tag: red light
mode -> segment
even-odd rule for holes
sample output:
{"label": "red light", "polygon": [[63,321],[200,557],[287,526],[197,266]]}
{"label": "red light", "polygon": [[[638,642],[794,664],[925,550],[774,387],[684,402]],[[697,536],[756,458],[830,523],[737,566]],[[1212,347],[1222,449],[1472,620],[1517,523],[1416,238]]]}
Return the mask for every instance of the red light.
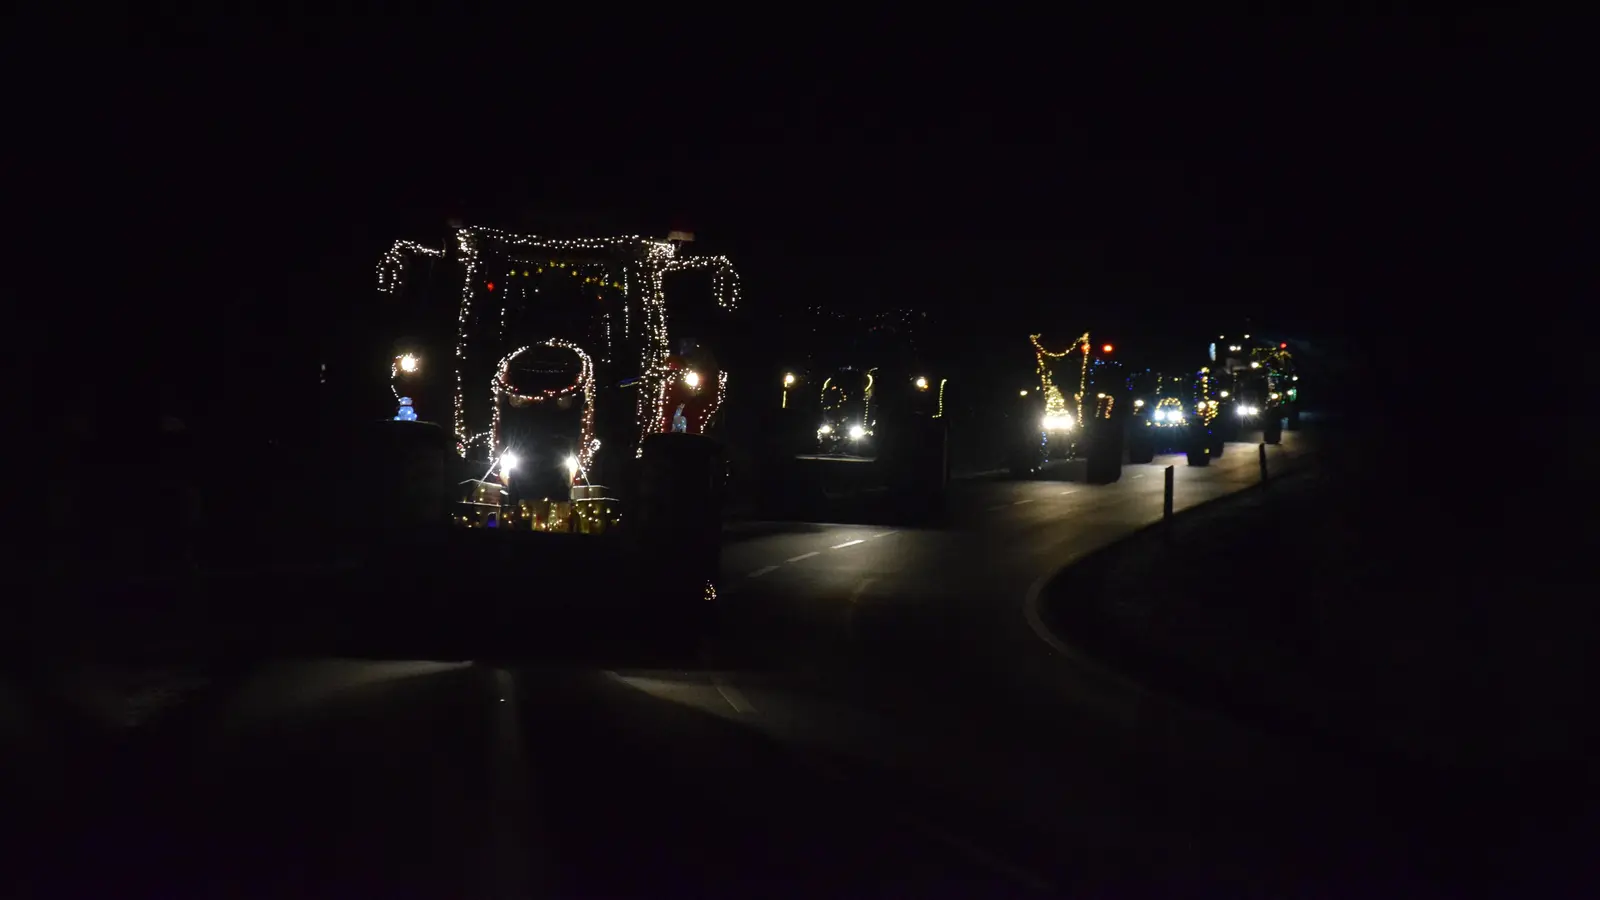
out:
{"label": "red light", "polygon": [[1280,342],[1280,349],[1285,349],[1288,347],[1287,346],[1286,342]]}
{"label": "red light", "polygon": [[486,285],[487,290],[492,291],[494,290],[495,286],[493,282],[488,282]]}
{"label": "red light", "polygon": [[1102,352],[1108,354],[1113,351],[1113,345],[1108,343],[1102,346]]}

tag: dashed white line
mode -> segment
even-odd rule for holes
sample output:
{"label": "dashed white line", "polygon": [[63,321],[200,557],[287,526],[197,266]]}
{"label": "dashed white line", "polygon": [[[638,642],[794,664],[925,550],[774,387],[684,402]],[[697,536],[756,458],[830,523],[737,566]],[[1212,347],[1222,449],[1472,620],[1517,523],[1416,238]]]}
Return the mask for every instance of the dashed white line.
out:
{"label": "dashed white line", "polygon": [[749,573],[747,577],[752,578],[760,577],[778,569],[779,567],[775,565],[769,565],[760,568]]}
{"label": "dashed white line", "polygon": [[794,563],[820,555],[820,551],[814,551],[787,559],[785,563]]}
{"label": "dashed white line", "polygon": [[889,536],[895,533],[894,531],[887,531],[885,532],[877,533],[870,536],[872,539],[876,539]]}
{"label": "dashed white line", "polygon": [[1132,478],[1137,478],[1144,477],[1145,473],[1136,473],[1130,476]]}
{"label": "dashed white line", "polygon": [[864,543],[864,539],[856,539],[835,545],[830,548],[836,550]]}
{"label": "dashed white line", "polygon": [[1028,503],[1034,502],[1034,499],[1030,498],[1031,499],[1024,499],[1016,501],[1011,505],[1020,505]]}
{"label": "dashed white line", "polygon": [[1072,494],[1076,492],[1076,489],[1068,489],[1070,490],[1065,490],[1059,493],[1062,496],[1064,496]]}

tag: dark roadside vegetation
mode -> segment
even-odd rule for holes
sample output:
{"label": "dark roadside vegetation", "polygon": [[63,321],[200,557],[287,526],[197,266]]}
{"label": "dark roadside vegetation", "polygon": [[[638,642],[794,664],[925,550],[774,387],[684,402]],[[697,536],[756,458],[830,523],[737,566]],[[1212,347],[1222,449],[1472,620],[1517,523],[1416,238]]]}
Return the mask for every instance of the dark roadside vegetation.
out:
{"label": "dark roadside vegetation", "polygon": [[1208,505],[1097,553],[1063,573],[1052,586],[1043,612],[1049,626],[1077,651],[1153,690],[1364,765],[1392,797],[1394,815],[1438,853],[1437,869],[1464,892],[1581,896],[1600,876],[1591,849],[1600,838],[1600,731],[1592,711],[1593,579],[1582,563],[1580,535],[1591,530],[1569,506],[1584,494],[1585,471],[1565,459],[1565,443],[1530,429],[1526,444],[1489,457],[1474,452],[1471,441],[1433,443],[1399,418],[1356,414],[1343,417],[1312,468]]}

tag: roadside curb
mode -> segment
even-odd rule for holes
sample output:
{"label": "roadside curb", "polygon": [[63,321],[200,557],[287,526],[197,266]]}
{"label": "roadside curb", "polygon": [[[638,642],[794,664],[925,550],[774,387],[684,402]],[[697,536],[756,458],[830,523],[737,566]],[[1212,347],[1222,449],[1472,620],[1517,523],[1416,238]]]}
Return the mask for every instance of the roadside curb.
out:
{"label": "roadside curb", "polygon": [[[1025,611],[1033,631],[1061,657],[1092,676],[1183,712],[1232,723],[1313,752],[1334,755],[1387,774],[1396,786],[1438,791],[1444,796],[1459,789],[1464,778],[1487,788],[1497,771],[1494,766],[1439,759],[1409,751],[1386,740],[1369,738],[1346,728],[1319,722],[1314,714],[1278,703],[1267,695],[1258,696],[1246,686],[1235,686],[1224,669],[1161,658],[1119,629],[1094,607],[1107,597],[1107,579],[1122,555],[1165,541],[1161,534],[1164,523],[1159,520],[1063,566],[1030,589]],[[1272,504],[1271,496],[1258,485],[1190,507],[1175,515],[1174,520],[1199,518],[1189,514],[1203,511],[1216,512],[1226,503],[1245,505]],[[1274,482],[1298,482],[1319,476],[1323,469],[1309,460],[1272,478]]]}
{"label": "roadside curb", "polygon": [[[1111,543],[1076,558],[1034,582],[1024,599],[1024,615],[1031,630],[1057,654],[1095,679],[1147,698],[1156,699],[1195,714],[1211,717],[1227,717],[1231,713],[1160,689],[1136,672],[1127,671],[1084,647],[1062,623],[1061,596],[1098,597],[1104,594],[1104,582],[1110,566],[1136,542],[1160,539],[1160,532],[1170,524],[1158,519]],[[1294,467],[1264,482],[1190,506],[1174,514],[1173,521],[1188,519],[1201,512],[1212,512],[1227,503],[1260,502],[1272,483],[1315,476],[1319,454],[1314,452],[1303,455]]]}
{"label": "roadside curb", "polygon": [[953,480],[974,480],[987,477],[991,477],[1006,474],[1010,471],[1008,468],[995,468],[993,469],[977,470],[953,473],[949,476]]}

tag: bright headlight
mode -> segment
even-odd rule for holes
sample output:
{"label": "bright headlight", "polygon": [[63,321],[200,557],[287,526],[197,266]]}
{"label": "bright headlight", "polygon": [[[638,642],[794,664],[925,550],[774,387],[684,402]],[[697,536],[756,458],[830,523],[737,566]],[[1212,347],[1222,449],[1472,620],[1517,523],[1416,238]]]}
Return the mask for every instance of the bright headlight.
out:
{"label": "bright headlight", "polygon": [[865,436],[866,432],[863,426],[859,425],[851,425],[848,431],[848,434],[851,439],[859,440]]}
{"label": "bright headlight", "polygon": [[1053,431],[1070,429],[1073,424],[1073,417],[1069,414],[1045,415],[1041,423],[1044,430],[1048,430]]}

